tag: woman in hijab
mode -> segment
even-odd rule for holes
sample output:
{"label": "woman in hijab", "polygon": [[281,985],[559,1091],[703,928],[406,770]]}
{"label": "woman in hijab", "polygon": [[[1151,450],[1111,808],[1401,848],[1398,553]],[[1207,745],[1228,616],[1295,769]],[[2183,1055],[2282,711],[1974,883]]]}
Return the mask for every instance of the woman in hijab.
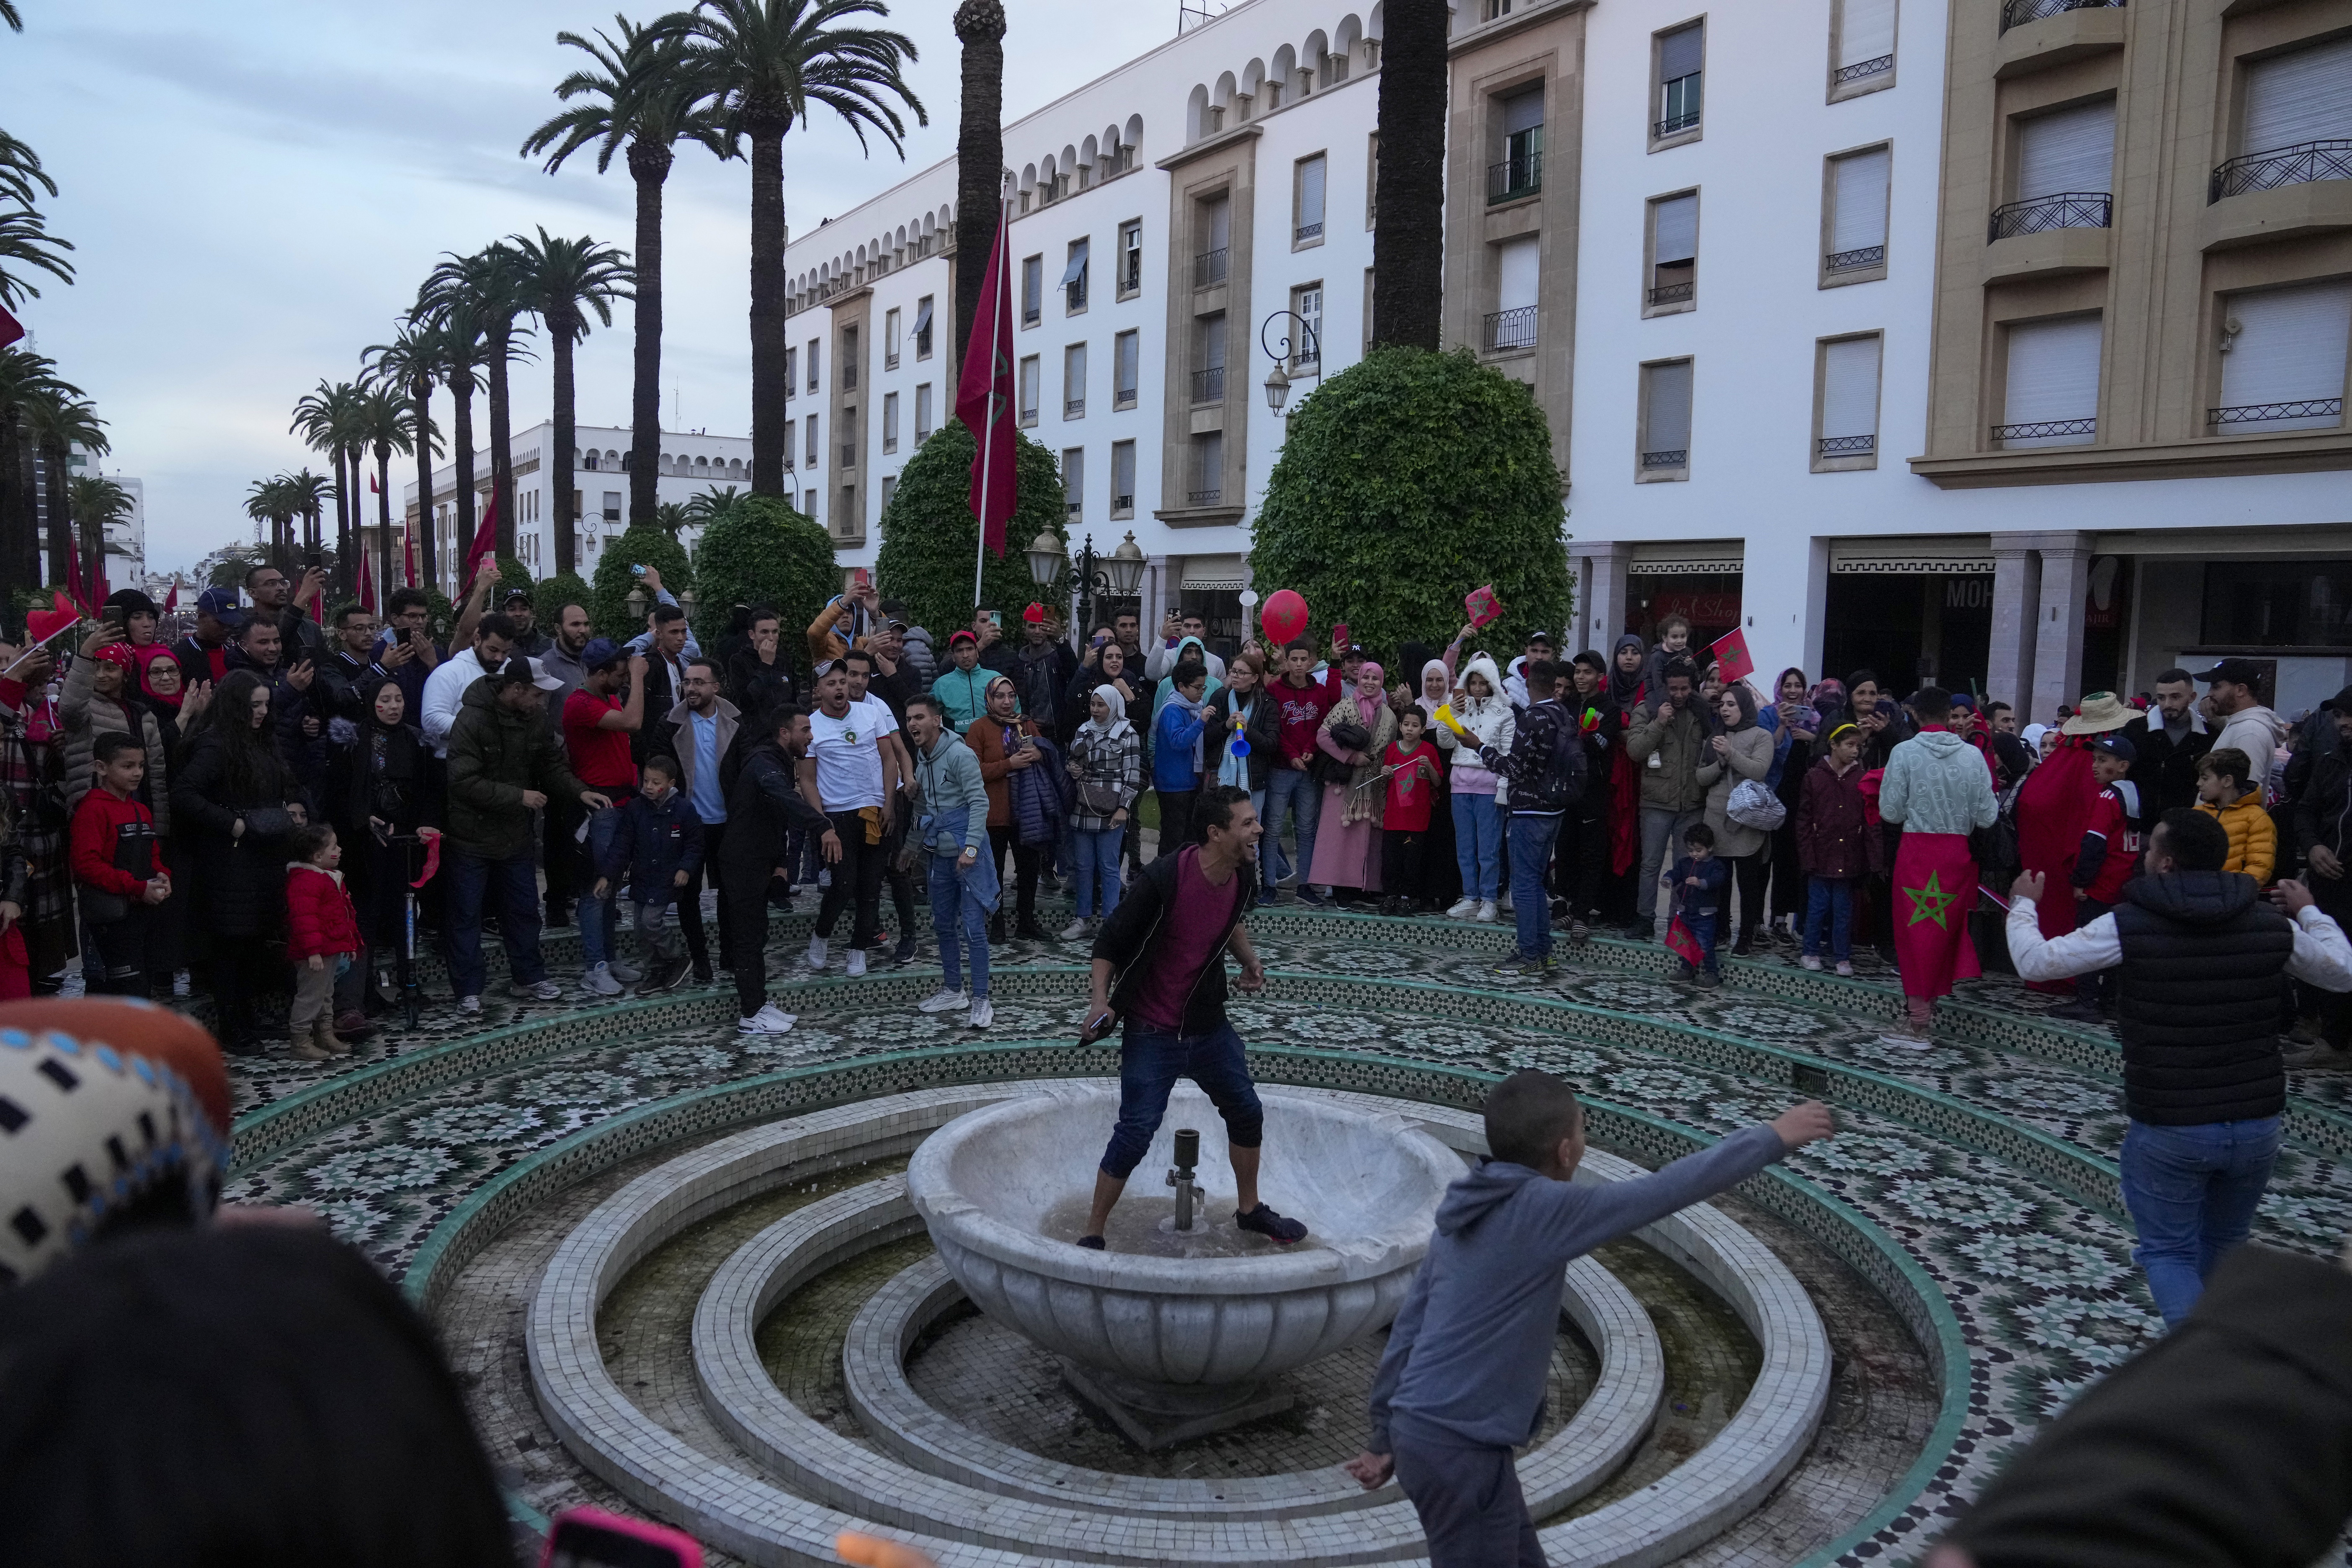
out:
{"label": "woman in hijab", "polygon": [[1775,736],[1773,766],[1765,782],[1781,801],[1786,814],[1780,828],[1773,831],[1769,857],[1770,905],[1765,932],[1794,939],[1807,904],[1802,874],[1798,865],[1795,825],[1803,776],[1811,764],[1812,747],[1820,733],[1820,717],[1811,705],[1807,682],[1802,669],[1790,666],[1776,679],[1770,705],[1759,707],[1758,722]]}
{"label": "woman in hijab", "polygon": [[1381,667],[1368,658],[1359,669],[1353,691],[1334,705],[1318,731],[1318,746],[1323,754],[1348,770],[1325,784],[1321,819],[1307,879],[1315,884],[1371,894],[1381,892],[1381,830],[1387,792],[1379,784],[1380,759],[1396,737],[1397,720],[1383,693]]}
{"label": "woman in hijab", "polygon": [[1633,885],[1639,858],[1641,769],[1623,746],[1623,734],[1646,689],[1642,674],[1649,653],[1643,637],[1626,633],[1614,645],[1608,667],[1607,691],[1615,707],[1609,804],[1611,836],[1609,853],[1610,907],[1625,920],[1639,941],[1652,940],[1652,927],[1635,915],[1637,889]]}
{"label": "woman in hijab", "polygon": [[[1012,857],[1017,910],[1016,936],[1041,941],[1046,933],[1035,921],[1035,902],[1041,859],[1039,845],[1021,841],[1008,777],[1042,761],[1046,753],[1030,742],[1040,733],[1036,725],[1018,713],[1017,688],[1011,678],[999,673],[987,683],[984,711],[965,730],[963,738],[978,760],[989,799],[988,827],[999,886],[1005,885],[1006,856]],[[990,941],[1005,942],[1005,912],[1001,904],[991,918]]]}
{"label": "woman in hijab", "polygon": [[1715,857],[1729,865],[1736,879],[1740,909],[1740,922],[1734,956],[1748,956],[1763,921],[1770,833],[1728,816],[1729,797],[1739,784],[1767,780],[1775,754],[1773,733],[1759,724],[1753,693],[1743,681],[1725,686],[1715,700],[1718,729],[1707,741],[1696,781],[1706,787],[1704,818],[1716,836]]}
{"label": "woman in hijab", "polygon": [[285,912],[286,837],[294,827],[288,804],[304,799],[277,742],[270,689],[250,669],[237,669],[225,678],[200,721],[186,737],[170,784],[173,820],[191,841],[196,887],[213,958],[211,982],[225,1047],[233,1054],[257,1054],[262,1049],[253,1000],[269,983],[260,941],[281,924]]}
{"label": "woman in hijab", "polygon": [[1446,911],[1450,919],[1468,918],[1491,924],[1497,919],[1505,796],[1496,777],[1479,759],[1484,749],[1507,756],[1515,733],[1515,711],[1502,689],[1500,674],[1491,657],[1482,653],[1472,658],[1439,726],[1457,731],[1450,778],[1457,861],[1464,896]]}
{"label": "woman in hijab", "polygon": [[[1206,783],[1248,790],[1255,810],[1264,814],[1270,772],[1278,751],[1280,715],[1278,704],[1264,690],[1266,663],[1262,654],[1244,650],[1228,664],[1225,687],[1204,705],[1203,756]],[[1262,900],[1278,879],[1279,847],[1263,839],[1260,847],[1260,896]]]}
{"label": "woman in hijab", "polygon": [[1118,688],[1108,682],[1097,685],[1088,699],[1087,716],[1072,737],[1067,768],[1074,784],[1072,817],[1075,843],[1076,919],[1060,934],[1066,942],[1090,936],[1116,907],[1120,890],[1121,847],[1142,783],[1142,742],[1128,716],[1128,705]]}
{"label": "woman in hijab", "polygon": [[364,963],[393,951],[399,941],[409,862],[407,847],[393,839],[436,832],[425,818],[428,801],[422,743],[408,724],[404,689],[394,679],[383,676],[361,695],[361,712],[343,759],[342,785],[331,814],[352,879]]}

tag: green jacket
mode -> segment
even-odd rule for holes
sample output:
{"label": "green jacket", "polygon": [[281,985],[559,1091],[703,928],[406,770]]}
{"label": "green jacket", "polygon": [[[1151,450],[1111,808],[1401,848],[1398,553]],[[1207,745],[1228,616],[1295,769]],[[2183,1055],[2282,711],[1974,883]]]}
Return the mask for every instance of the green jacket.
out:
{"label": "green jacket", "polygon": [[[1695,694],[1691,702],[1676,709],[1670,719],[1661,723],[1657,717],[1658,702],[1645,703],[1636,709],[1625,740],[1629,755],[1641,765],[1641,805],[1644,807],[1685,813],[1698,810],[1707,792],[1698,781],[1698,769],[1707,758],[1705,748],[1707,729],[1697,707],[1699,700]],[[1650,765],[1653,755],[1658,759],[1658,765]]]}
{"label": "green jacket", "polygon": [[524,790],[536,789],[552,798],[576,797],[587,788],[570,770],[561,746],[540,715],[523,716],[499,704],[495,682],[482,679],[467,687],[448,741],[446,833],[452,847],[484,858],[505,859],[532,853],[537,841],[531,809],[521,801]]}
{"label": "green jacket", "polygon": [[948,707],[948,727],[960,735],[986,710],[986,690],[991,683],[1001,678],[1000,672],[982,665],[967,672],[950,664],[936,678],[929,690]]}

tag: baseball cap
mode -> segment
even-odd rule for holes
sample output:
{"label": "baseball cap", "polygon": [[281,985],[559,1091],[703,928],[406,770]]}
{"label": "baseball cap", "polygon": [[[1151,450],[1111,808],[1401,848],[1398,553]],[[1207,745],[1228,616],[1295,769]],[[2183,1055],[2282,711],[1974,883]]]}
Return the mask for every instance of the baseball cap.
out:
{"label": "baseball cap", "polygon": [[2259,684],[2263,678],[2263,668],[2253,660],[2226,657],[2210,668],[2197,675],[2194,679],[2209,683],[2218,681],[2252,686]]}
{"label": "baseball cap", "polygon": [[2098,735],[2088,742],[2089,749],[2129,763],[2137,761],[2137,749],[2128,739],[2119,733],[2110,732]]}
{"label": "baseball cap", "polygon": [[561,689],[564,683],[559,679],[546,671],[539,659],[520,655],[510,658],[495,677],[500,687],[529,683],[549,691]]}
{"label": "baseball cap", "polygon": [[532,596],[529,590],[519,587],[509,590],[502,597],[501,602],[502,605],[511,605],[519,603],[527,605],[532,604]]}
{"label": "baseball cap", "polygon": [[621,662],[625,656],[622,646],[613,639],[600,637],[593,639],[584,646],[579,657],[583,668],[592,671],[603,668],[609,665]]}
{"label": "baseball cap", "polygon": [[1524,640],[1526,644],[1540,643],[1547,647],[1556,646],[1550,634],[1540,629],[1529,632]]}
{"label": "baseball cap", "polygon": [[213,618],[232,630],[242,626],[247,617],[247,611],[240,605],[236,589],[226,587],[207,588],[197,599],[198,613]]}
{"label": "baseball cap", "polygon": [[968,630],[960,630],[951,633],[948,638],[948,646],[951,648],[960,642],[969,642],[977,646],[978,640],[975,635]]}

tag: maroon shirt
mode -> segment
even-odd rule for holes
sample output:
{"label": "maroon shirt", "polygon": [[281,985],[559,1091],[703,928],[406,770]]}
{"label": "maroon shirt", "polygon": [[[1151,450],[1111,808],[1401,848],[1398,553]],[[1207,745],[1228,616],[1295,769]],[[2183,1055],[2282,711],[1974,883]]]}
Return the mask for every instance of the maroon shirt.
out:
{"label": "maroon shirt", "polygon": [[1291,758],[1300,755],[1314,756],[1321,723],[1342,693],[1342,676],[1336,664],[1327,670],[1324,678],[1302,689],[1291,686],[1286,677],[1278,677],[1267,689],[1280,708],[1277,766],[1297,771]]}
{"label": "maroon shirt", "polygon": [[1189,846],[1179,852],[1174,899],[1154,947],[1158,949],[1149,977],[1129,1004],[1129,1016],[1150,1031],[1172,1034],[1180,1032],[1185,1004],[1199,978],[1210,963],[1221,963],[1225,934],[1235,914],[1244,882],[1237,868],[1222,886],[1212,884],[1200,870],[1201,847]]}

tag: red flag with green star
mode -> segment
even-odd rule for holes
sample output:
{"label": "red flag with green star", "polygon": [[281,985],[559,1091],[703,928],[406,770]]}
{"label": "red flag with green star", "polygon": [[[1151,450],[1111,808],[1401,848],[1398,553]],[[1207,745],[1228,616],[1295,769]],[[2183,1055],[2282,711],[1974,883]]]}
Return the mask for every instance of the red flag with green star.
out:
{"label": "red flag with green star", "polygon": [[1981,972],[1969,930],[1969,917],[1977,902],[1977,870],[1967,835],[1906,832],[1897,852],[1893,873],[1892,924],[1903,989],[1906,996],[1932,998],[1949,994],[1957,979],[1974,978]]}

